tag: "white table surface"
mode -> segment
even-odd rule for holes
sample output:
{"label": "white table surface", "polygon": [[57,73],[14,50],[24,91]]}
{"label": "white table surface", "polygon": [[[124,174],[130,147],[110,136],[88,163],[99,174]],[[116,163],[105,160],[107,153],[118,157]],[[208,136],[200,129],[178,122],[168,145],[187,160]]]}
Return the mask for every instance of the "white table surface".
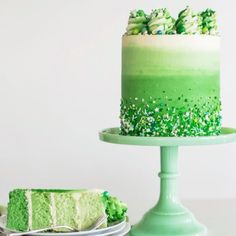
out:
{"label": "white table surface", "polygon": [[[227,200],[182,200],[182,202],[186,207],[192,211],[198,221],[205,225],[208,229],[208,236],[236,236],[236,199],[229,199]],[[130,212],[130,217],[132,225],[138,220],[134,212]],[[138,213],[140,216],[139,212]]]}

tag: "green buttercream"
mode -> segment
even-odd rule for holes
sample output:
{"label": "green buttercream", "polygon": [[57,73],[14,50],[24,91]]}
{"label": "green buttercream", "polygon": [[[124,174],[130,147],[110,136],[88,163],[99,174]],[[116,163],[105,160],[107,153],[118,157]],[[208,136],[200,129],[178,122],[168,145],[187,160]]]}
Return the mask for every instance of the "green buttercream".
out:
{"label": "green buttercream", "polygon": [[218,30],[217,21],[216,12],[210,9],[206,9],[206,11],[204,11],[200,14],[202,18],[202,32],[203,34],[214,35],[218,35]]}
{"label": "green buttercream", "polygon": [[110,196],[108,192],[107,191],[103,193],[102,198],[103,201],[105,205],[106,209],[106,213],[108,217],[108,222],[110,223],[115,222],[121,220],[123,220],[127,211],[127,206],[117,198],[115,197]]}
{"label": "green buttercream", "polygon": [[175,25],[176,26],[176,30],[178,34],[201,34],[201,16],[198,16],[200,15],[194,13],[190,8],[191,7],[187,7],[187,8],[180,12],[178,16],[178,18]]}
{"label": "green buttercream", "polygon": [[172,17],[166,8],[162,8],[153,10],[149,16],[142,10],[134,10],[130,12],[128,24],[126,31],[126,35],[153,34],[151,35],[170,34],[186,34],[190,35],[195,34],[199,34],[218,35],[218,29],[216,15],[215,11],[208,9],[198,14],[192,11],[193,10],[188,7],[179,13],[177,21]]}
{"label": "green buttercream", "polygon": [[[215,135],[219,133],[221,127],[220,100],[220,71],[219,42],[218,37],[202,36],[188,36],[184,35],[168,36],[164,35],[160,37],[152,36],[135,36],[123,37],[122,62],[122,97],[121,112],[120,116],[121,120],[121,132],[125,135],[148,136],[184,136]],[[208,45],[215,45],[215,46],[209,49]],[[179,46],[173,48],[174,43]]]}
{"label": "green buttercream", "polygon": [[133,10],[132,12],[131,10],[130,16],[128,21],[128,25],[126,30],[126,34],[129,35],[147,34],[147,26],[148,18],[144,11],[142,10]]}
{"label": "green buttercream", "polygon": [[154,35],[159,34],[175,34],[175,19],[172,17],[170,15],[167,9],[165,8],[161,9],[159,9],[153,10],[150,16],[150,20],[148,23],[148,27],[149,33]]}

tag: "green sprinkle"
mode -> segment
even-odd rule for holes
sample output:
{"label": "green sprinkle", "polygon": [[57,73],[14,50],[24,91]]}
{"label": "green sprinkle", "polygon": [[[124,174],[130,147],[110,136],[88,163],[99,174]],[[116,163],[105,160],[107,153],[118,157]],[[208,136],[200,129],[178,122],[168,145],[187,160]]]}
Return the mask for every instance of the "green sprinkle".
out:
{"label": "green sprinkle", "polygon": [[[121,135],[142,136],[198,136],[219,135],[221,126],[221,104],[220,100],[216,100],[215,97],[211,98],[209,97],[210,101],[200,105],[194,104],[194,106],[190,106],[187,99],[182,98],[185,101],[186,105],[178,107],[169,106],[169,97],[165,100],[158,98],[156,99],[150,98],[150,100],[145,102],[143,98],[138,98],[143,102],[135,104],[136,99],[122,100],[121,103],[121,111],[120,115],[121,123]],[[173,102],[175,100],[181,102],[179,98],[175,99],[172,98]],[[157,101],[154,104],[153,101]]]}

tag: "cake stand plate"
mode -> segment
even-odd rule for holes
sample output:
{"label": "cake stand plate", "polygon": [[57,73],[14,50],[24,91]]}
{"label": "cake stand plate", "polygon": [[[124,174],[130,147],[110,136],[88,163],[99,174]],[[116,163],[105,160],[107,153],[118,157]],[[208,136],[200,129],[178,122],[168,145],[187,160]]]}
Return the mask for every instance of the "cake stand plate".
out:
{"label": "cake stand plate", "polygon": [[152,146],[160,146],[161,171],[160,171],[159,176],[161,180],[160,187],[160,194],[158,203],[144,215],[141,221],[137,224],[133,226],[129,234],[132,236],[199,236],[206,235],[207,231],[206,227],[198,222],[190,211],[182,205],[177,195],[178,159],[178,147],[181,146],[204,145],[208,145],[228,143],[236,141],[236,129],[232,128],[222,128],[221,134],[217,136],[185,137],[148,137],[128,136],[120,135],[119,128],[110,128],[104,130],[99,133],[100,140],[111,143],[131,145]]}

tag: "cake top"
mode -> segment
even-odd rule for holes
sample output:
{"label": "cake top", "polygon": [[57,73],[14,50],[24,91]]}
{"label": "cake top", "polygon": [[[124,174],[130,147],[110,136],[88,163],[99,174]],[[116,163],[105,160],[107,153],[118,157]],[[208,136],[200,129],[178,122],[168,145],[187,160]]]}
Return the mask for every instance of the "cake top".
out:
{"label": "cake top", "polygon": [[177,34],[194,35],[198,34],[211,35],[218,35],[218,28],[216,16],[216,12],[211,9],[207,9],[204,11],[197,13],[192,10],[188,5],[186,9],[182,10],[178,15],[177,19],[175,20],[166,8],[154,9],[150,14],[146,14],[143,10],[135,10],[131,11],[129,17],[128,24],[125,35],[160,35],[167,34],[165,35],[173,34]]}

